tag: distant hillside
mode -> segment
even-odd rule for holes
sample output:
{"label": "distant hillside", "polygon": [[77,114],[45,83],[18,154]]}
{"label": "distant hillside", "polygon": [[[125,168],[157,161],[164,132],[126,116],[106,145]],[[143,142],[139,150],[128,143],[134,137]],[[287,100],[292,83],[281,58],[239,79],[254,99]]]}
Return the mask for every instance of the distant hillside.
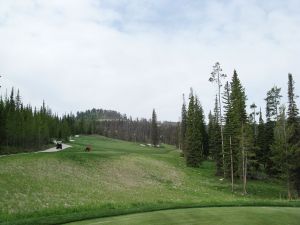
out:
{"label": "distant hillside", "polygon": [[[77,133],[84,134],[97,134],[112,138],[130,141],[149,143],[151,142],[151,120],[143,118],[139,119],[132,119],[132,117],[113,110],[94,109],[83,111],[85,112],[78,112],[76,117],[76,121]],[[158,121],[159,133],[160,142],[178,146],[179,140],[179,128],[177,122],[171,122],[167,121],[161,122]]]}
{"label": "distant hillside", "polygon": [[97,109],[93,108],[94,109],[84,111],[82,112],[77,112],[77,118],[80,118],[92,120],[116,120],[121,119],[127,116],[122,114],[116,111],[112,110]]}

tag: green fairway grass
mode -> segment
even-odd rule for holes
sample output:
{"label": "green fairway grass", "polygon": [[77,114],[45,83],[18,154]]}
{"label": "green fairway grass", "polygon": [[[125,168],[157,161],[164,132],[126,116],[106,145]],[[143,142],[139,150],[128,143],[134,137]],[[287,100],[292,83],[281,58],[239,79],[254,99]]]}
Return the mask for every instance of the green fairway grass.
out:
{"label": "green fairway grass", "polygon": [[210,208],[178,209],[176,210],[163,210],[155,212],[141,213],[122,216],[118,216],[98,219],[76,222],[67,225],[98,225],[102,224],[109,225],[154,225],[198,225],[299,225],[300,217],[300,208],[289,208],[267,207],[229,207],[215,208]]}
{"label": "green fairway grass", "polygon": [[[240,206],[244,205],[261,206],[300,206],[300,201],[284,201],[285,188],[282,182],[276,180],[258,181],[249,181],[247,197],[242,195],[242,186],[238,183],[235,187],[236,192],[232,195],[229,181],[222,181],[215,174],[214,163],[209,161],[204,162],[200,168],[187,168],[179,151],[172,146],[164,145],[160,148],[143,147],[138,143],[133,143],[106,138],[99,136],[84,136],[75,139],[72,143],[73,147],[56,153],[33,153],[0,157],[0,224],[60,224],[79,220],[106,216],[167,209],[206,206]],[[83,151],[86,145],[91,145],[93,149],[91,153]]]}

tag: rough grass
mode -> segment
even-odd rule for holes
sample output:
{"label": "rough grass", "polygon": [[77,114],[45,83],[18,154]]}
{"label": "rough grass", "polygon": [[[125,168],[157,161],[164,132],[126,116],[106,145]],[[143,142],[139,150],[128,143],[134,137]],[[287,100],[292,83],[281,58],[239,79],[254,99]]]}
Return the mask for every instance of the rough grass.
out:
{"label": "rough grass", "polygon": [[[73,147],[57,153],[34,153],[4,157],[0,157],[0,223],[9,224],[55,224],[89,218],[169,208],[177,208],[203,206],[268,205],[296,206],[300,205],[299,201],[289,202],[281,198],[285,193],[285,187],[278,181],[249,181],[248,196],[241,195],[241,185],[237,183],[235,194],[230,193],[230,183],[226,181],[220,181],[218,177],[214,177],[214,163],[205,161],[200,168],[186,168],[178,150],[171,146],[164,146],[160,149],[139,146],[139,144],[110,139],[98,136],[87,136],[78,138],[72,143]],[[88,143],[92,145],[93,151],[88,153],[83,150]]]}

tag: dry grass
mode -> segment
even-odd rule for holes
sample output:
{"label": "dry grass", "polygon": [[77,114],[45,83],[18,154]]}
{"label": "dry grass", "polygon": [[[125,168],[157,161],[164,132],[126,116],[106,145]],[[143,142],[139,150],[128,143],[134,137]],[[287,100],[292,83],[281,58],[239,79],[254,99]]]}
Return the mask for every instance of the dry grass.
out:
{"label": "dry grass", "polygon": [[181,186],[183,182],[184,174],[183,172],[171,165],[163,161],[158,161],[154,159],[136,156],[122,156],[120,159],[105,163],[101,167],[100,173],[102,174],[103,180],[107,181],[108,185],[114,184],[114,188],[121,190],[121,189],[144,188],[158,188],[164,184],[169,184],[175,187]]}

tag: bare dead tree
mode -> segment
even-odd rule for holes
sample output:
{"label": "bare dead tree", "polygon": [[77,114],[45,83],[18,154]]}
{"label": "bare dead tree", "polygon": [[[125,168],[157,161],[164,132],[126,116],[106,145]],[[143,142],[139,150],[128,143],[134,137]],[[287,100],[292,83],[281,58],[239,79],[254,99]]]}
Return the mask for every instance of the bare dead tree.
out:
{"label": "bare dead tree", "polygon": [[221,90],[222,84],[221,79],[223,79],[227,77],[227,75],[222,73],[222,70],[219,62],[216,62],[214,66],[213,65],[213,70],[209,79],[209,81],[213,83],[213,82],[217,84],[218,95],[218,99],[219,105],[218,103],[219,113],[219,121],[221,132],[222,151],[222,153],[223,175],[225,179],[226,174],[225,163],[224,141],[223,124],[222,114],[221,95]]}

